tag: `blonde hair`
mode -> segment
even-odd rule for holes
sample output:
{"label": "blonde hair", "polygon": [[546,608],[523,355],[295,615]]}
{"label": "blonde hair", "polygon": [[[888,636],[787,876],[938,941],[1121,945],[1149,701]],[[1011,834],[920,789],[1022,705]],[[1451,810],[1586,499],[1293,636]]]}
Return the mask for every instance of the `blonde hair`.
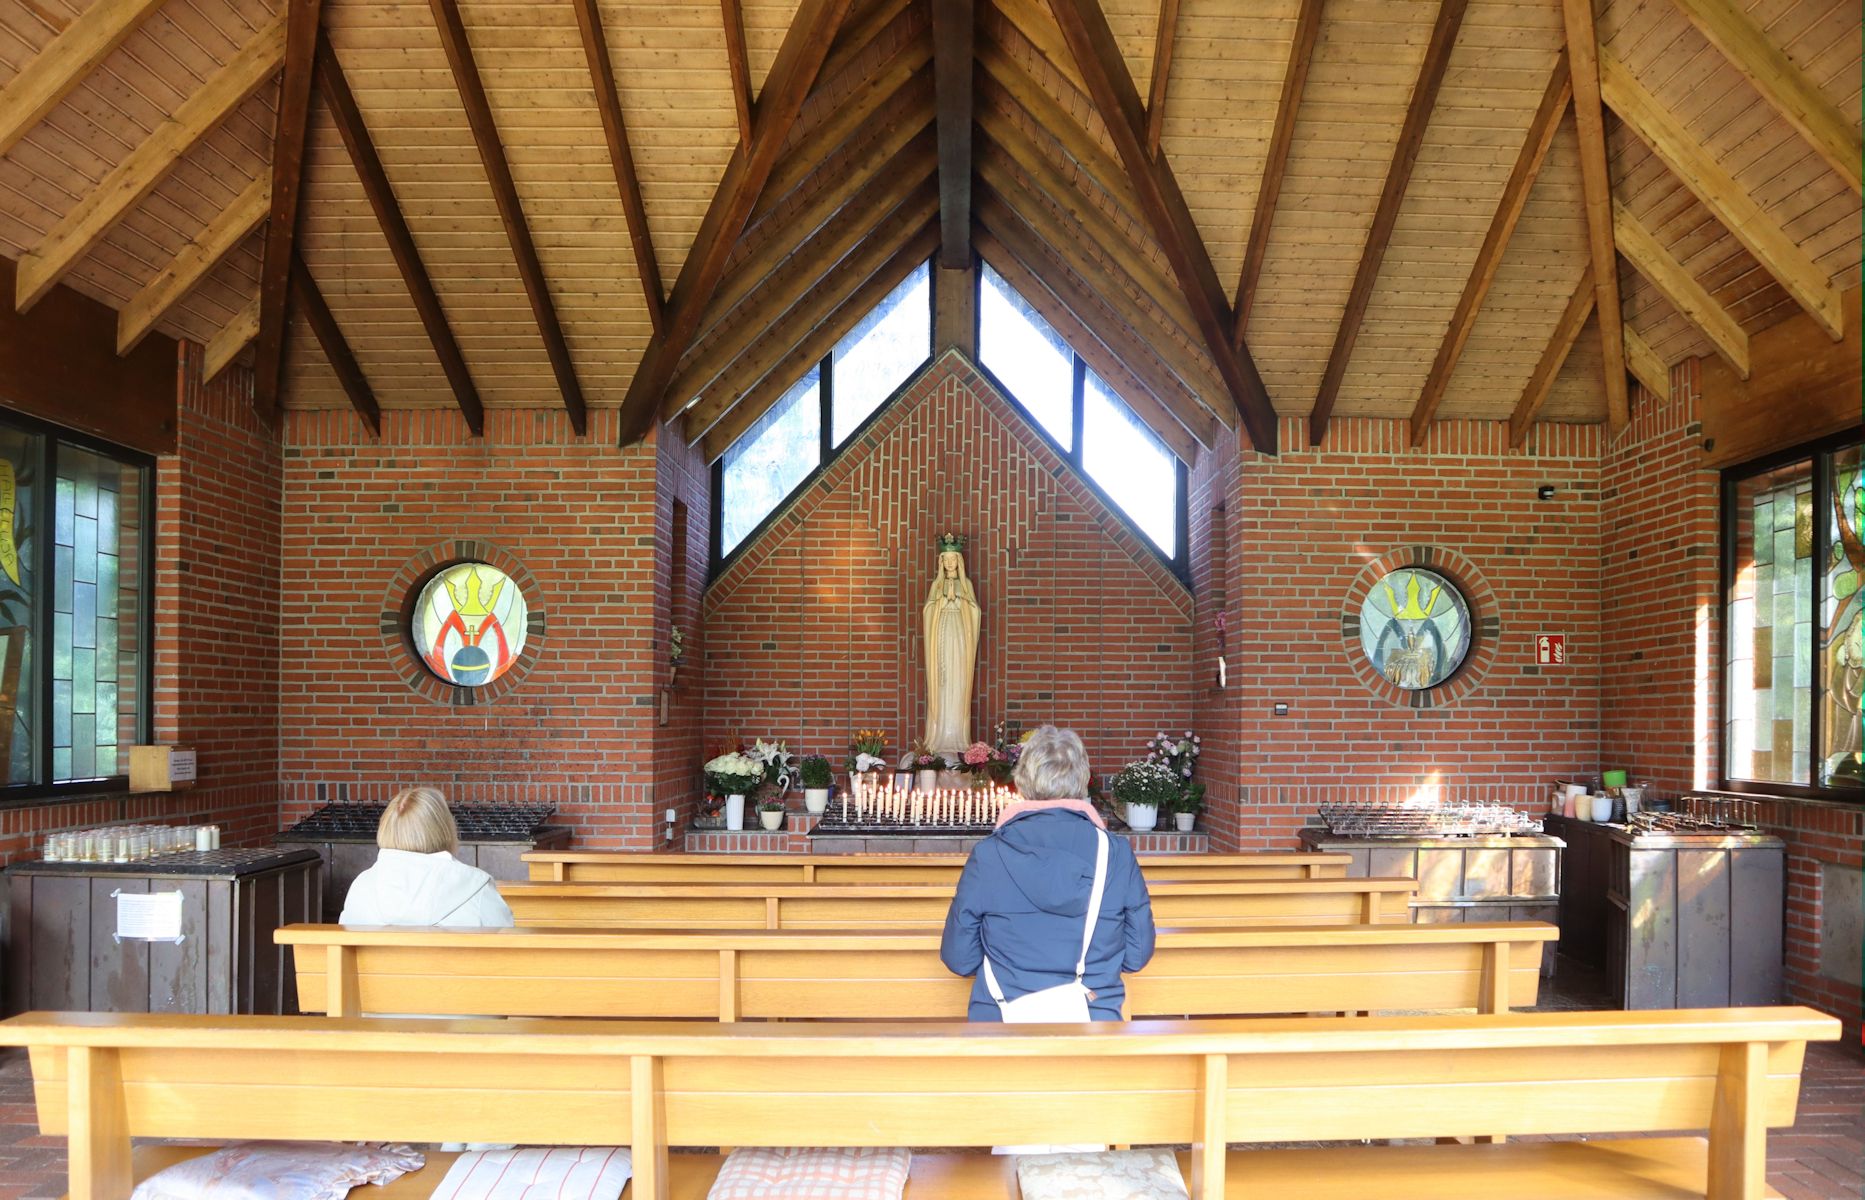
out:
{"label": "blonde hair", "polygon": [[455,852],[458,847],[458,829],[443,793],[435,787],[417,786],[399,791],[387,805],[378,825],[377,842],[379,847],[416,853]]}
{"label": "blonde hair", "polygon": [[1014,781],[1020,793],[1028,800],[1086,799],[1090,779],[1090,766],[1083,742],[1077,732],[1044,724],[1037,728],[1025,743],[1015,772]]}

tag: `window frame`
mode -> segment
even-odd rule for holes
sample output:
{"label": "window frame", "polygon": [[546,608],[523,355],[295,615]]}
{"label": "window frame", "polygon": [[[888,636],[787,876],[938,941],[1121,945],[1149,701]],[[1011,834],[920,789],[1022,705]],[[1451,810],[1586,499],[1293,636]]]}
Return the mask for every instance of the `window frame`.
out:
{"label": "window frame", "polygon": [[[31,681],[39,724],[34,743],[34,776],[40,781],[26,784],[0,784],[0,811],[69,799],[81,799],[128,791],[127,761],[122,773],[103,779],[51,782],[53,661],[49,648],[52,589],[56,586],[52,526],[55,503],[51,489],[45,489],[34,515],[34,569],[37,577],[30,637],[35,656]],[[136,554],[144,598],[135,623],[142,653],[135,676],[139,702],[136,726],[136,744],[150,744],[153,740],[155,617],[156,458],[152,456],[5,408],[0,410],[0,423],[42,437],[38,466],[41,481],[56,479],[60,443],[105,456],[144,473],[138,500],[139,533]]]}
{"label": "window frame", "polygon": [[1820,499],[1829,496],[1832,484],[1830,456],[1865,440],[1865,424],[1840,433],[1809,441],[1719,471],[1718,631],[1719,712],[1717,722],[1717,779],[1719,790],[1740,794],[1793,797],[1865,805],[1865,788],[1843,788],[1814,784],[1820,765],[1824,714],[1824,663],[1816,640],[1811,657],[1808,775],[1805,782],[1772,782],[1731,776],[1728,716],[1731,710],[1730,648],[1733,638],[1728,622],[1730,592],[1734,582],[1736,555],[1735,537],[1738,485],[1761,474],[1805,459],[1811,462],[1811,486],[1817,514],[1813,522],[1812,627],[1817,640],[1825,597],[1825,563],[1830,550],[1829,520]]}

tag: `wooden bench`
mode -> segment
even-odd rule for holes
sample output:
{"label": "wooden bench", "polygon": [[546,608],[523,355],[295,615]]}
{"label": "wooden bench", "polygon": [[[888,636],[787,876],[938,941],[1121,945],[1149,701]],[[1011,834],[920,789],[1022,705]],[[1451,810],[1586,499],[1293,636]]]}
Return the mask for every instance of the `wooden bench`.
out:
{"label": "wooden bench", "polygon": [[[954,890],[951,885],[931,884],[561,884],[518,882],[498,885],[520,926],[691,929],[803,928],[828,929],[925,929],[942,927]],[[1416,882],[1410,879],[1345,878],[1149,883],[1156,923],[1178,927],[1340,924],[1406,922]]]}
{"label": "wooden bench", "polygon": [[[329,925],[294,925],[277,931],[277,941],[293,949],[301,1009],[343,1017],[368,1012],[557,1017],[750,1019],[851,1018],[965,1020],[972,982],[950,974],[938,959],[938,935],[918,932],[858,933],[753,930],[709,933],[351,928]],[[1381,925],[1161,931],[1153,961],[1127,981],[1130,1017],[1191,1016],[1391,1010],[1496,1012],[1537,1003],[1540,958],[1559,930],[1544,922],[1453,925]]]}
{"label": "wooden bench", "polygon": [[[0,1043],[29,1047],[40,1133],[69,1138],[73,1200],[126,1200],[139,1171],[200,1148],[172,1148],[133,1159],[130,1138],[471,1141],[632,1147],[632,1200],[700,1200],[719,1160],[669,1154],[670,1146],[807,1145],[984,1147],[1007,1143],[1190,1144],[1188,1179],[1198,1200],[1236,1195],[1422,1198],[1481,1196],[1750,1199],[1764,1195],[1766,1132],[1794,1122],[1806,1041],[1838,1039],[1838,1021],[1805,1008],[1347,1019],[1144,1022],[1124,1026],[624,1024],[545,1020],[439,1021],[31,1013],[0,1024]],[[983,1155],[922,1154],[915,1158],[912,1200],[1012,1200],[1011,1165]],[[1622,1134],[1707,1128],[1709,1137],[1563,1143],[1227,1150],[1227,1144],[1537,1134]],[[396,1193],[407,1200],[431,1195],[449,1160],[438,1153]]]}
{"label": "wooden bench", "polygon": [[[523,855],[532,882],[576,883],[955,883],[966,859],[962,854],[889,855],[741,854],[668,854],[641,852],[536,851]],[[1148,877],[1179,880],[1301,878],[1345,878],[1352,860],[1350,855],[1330,853],[1265,853],[1142,855],[1138,860]]]}

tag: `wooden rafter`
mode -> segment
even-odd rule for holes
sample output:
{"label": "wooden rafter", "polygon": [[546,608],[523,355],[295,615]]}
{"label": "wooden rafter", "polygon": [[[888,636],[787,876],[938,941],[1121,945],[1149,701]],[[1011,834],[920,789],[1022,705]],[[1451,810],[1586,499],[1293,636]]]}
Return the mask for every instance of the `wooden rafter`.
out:
{"label": "wooden rafter", "polygon": [[936,87],[941,230],[941,265],[949,269],[964,269],[970,265],[971,198],[974,91],[973,82],[976,20],[973,0],[941,0],[933,5],[934,70]]}
{"label": "wooden rafter", "polygon": [[157,8],[164,0],[99,0],[74,18],[52,41],[30,59],[0,93],[0,156],[8,152]]}
{"label": "wooden rafter", "polygon": [[1597,294],[1594,286],[1592,264],[1588,263],[1550,338],[1510,419],[1511,445],[1519,448],[1525,443],[1528,432],[1551,391],[1553,384],[1596,304]]}
{"label": "wooden rafter", "polygon": [[587,429],[586,404],[565,335],[528,224],[456,0],[429,0],[430,7],[522,282],[564,405],[574,430],[581,436]]}
{"label": "wooden rafter", "polygon": [[357,174],[426,333],[468,425],[475,435],[483,433],[484,408],[433,284],[427,272],[342,69],[326,40],[320,38],[316,58],[316,81]]}
{"label": "wooden rafter", "polygon": [[128,354],[181,298],[188,294],[265,220],[269,205],[270,180],[262,177],[253,181],[118,312],[117,354]]}
{"label": "wooden rafter", "polygon": [[684,356],[726,267],[732,249],[753,210],[847,10],[850,0],[802,0],[774,63],[756,110],[752,137],[741,145],[730,160],[681,270],[671,298],[666,329],[651,341],[624,396],[620,420],[623,445],[643,438],[653,423],[680,359]]}
{"label": "wooden rafter", "polygon": [[284,54],[285,22],[282,16],[271,21],[197,92],[187,98],[68,212],[32,250],[18,259],[15,305],[22,313],[31,307],[133,207],[147,195],[182,156],[275,73]]}
{"label": "wooden rafter", "polygon": [[1631,375],[1660,401],[1667,401],[1670,397],[1669,370],[1664,362],[1629,323],[1623,325],[1627,366]]}
{"label": "wooden rafter", "polygon": [[1667,301],[1694,325],[1740,377],[1747,380],[1750,374],[1748,336],[1731,313],[1692,275],[1624,205],[1615,201],[1613,209],[1616,248],[1634,268],[1663,294]]}
{"label": "wooden rafter", "polygon": [[748,49],[740,0],[721,0],[723,27],[741,143],[749,143],[752,136],[754,103],[750,78]]}
{"label": "wooden rafter", "polygon": [[294,254],[290,272],[291,297],[315,336],[352,406],[372,434],[380,436],[380,411],[377,401],[340,328],[303,261]]}
{"label": "wooden rafter", "polygon": [[1143,224],[1139,200],[1132,188],[1125,169],[1044,87],[1017,66],[1004,51],[993,43],[980,46],[979,62],[989,83],[987,93],[1002,106],[1023,113],[1046,139],[1054,142],[1085,179],[1113,198],[1121,209]]}
{"label": "wooden rafter", "polygon": [[1571,79],[1565,52],[1559,55],[1484,240],[1411,416],[1411,442],[1420,445],[1441,401],[1488,292],[1493,283],[1509,243],[1571,98]]}
{"label": "wooden rafter", "polygon": [[1309,441],[1314,447],[1321,444],[1356,344],[1430,119],[1469,0],[1440,0],[1438,12],[1343,312],[1309,418]]}
{"label": "wooden rafter", "polygon": [[1232,315],[1190,211],[1165,159],[1154,160],[1145,150],[1141,104],[1127,66],[1097,0],[1052,0],[1051,7],[1088,88],[1094,107],[1109,131],[1142,209],[1180,284],[1203,338],[1257,451],[1275,453],[1277,432],[1275,411],[1248,351],[1233,348],[1230,339]]}
{"label": "wooden rafter", "polygon": [[1601,56],[1594,25],[1593,0],[1562,0],[1567,53],[1569,57],[1591,270],[1602,345],[1604,382],[1609,429],[1617,433],[1629,420],[1622,314],[1614,240],[1611,184],[1603,118]]}
{"label": "wooden rafter", "polygon": [[257,335],[260,318],[259,301],[256,296],[207,342],[203,359],[203,380],[210,382],[220,374]]}
{"label": "wooden rafter", "polygon": [[268,423],[277,420],[282,386],[287,293],[296,253],[296,235],[305,142],[321,14],[321,0],[288,0],[284,67],[275,122],[269,185],[269,200],[259,288],[260,323],[255,342],[253,408]]}
{"label": "wooden rafter", "polygon": [[789,347],[788,353],[744,392],[738,403],[704,437],[703,456],[707,462],[715,461],[804,375],[936,250],[940,236],[936,223],[928,222],[851,291],[840,285],[812,299],[810,307],[789,315],[775,343]]}
{"label": "wooden rafter", "polygon": [[[1602,51],[1599,57],[1600,88],[1605,101],[1680,181],[1681,180],[1834,341],[1844,336],[1841,295],[1829,276],[1703,145],[1620,64]],[[1570,4],[1583,4],[1585,0],[1566,0]]]}
{"label": "wooden rafter", "polygon": [[1325,0],[1302,0],[1300,8],[1250,228],[1234,306],[1232,344],[1240,349],[1244,344],[1246,331],[1263,265],[1291,149],[1294,129],[1320,28]]}
{"label": "wooden rafter", "polygon": [[912,0],[873,0],[858,11],[852,7],[821,69],[820,78],[825,82],[834,80],[892,24],[911,9],[918,18],[920,7]]}
{"label": "wooden rafter", "polygon": [[637,171],[627,133],[604,28],[596,0],[571,0],[595,89],[596,104],[625,215],[637,271],[653,332],[658,334],[665,324],[665,300],[661,275],[651,236]]}
{"label": "wooden rafter", "polygon": [[1865,189],[1861,176],[1861,159],[1865,149],[1859,129],[1846,118],[1748,15],[1726,0],[1674,0],[1677,5],[1705,37],[1736,67],[1770,105],[1787,120],[1857,195]]}
{"label": "wooden rafter", "polygon": [[1160,0],[1160,6],[1146,109],[1145,143],[1149,154],[1157,158],[1160,150],[1169,81],[1178,24],[1179,0]]}
{"label": "wooden rafter", "polygon": [[1051,17],[1046,0],[992,0],[993,5],[1008,25],[1019,33],[1045,62],[1078,91],[1084,95],[1089,94],[1086,81],[1055,21]]}

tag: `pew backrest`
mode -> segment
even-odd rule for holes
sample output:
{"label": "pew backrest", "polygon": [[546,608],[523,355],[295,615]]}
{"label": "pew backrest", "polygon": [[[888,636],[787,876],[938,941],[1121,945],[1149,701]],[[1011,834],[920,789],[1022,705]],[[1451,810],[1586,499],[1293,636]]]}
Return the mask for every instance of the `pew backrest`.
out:
{"label": "pew backrest", "polygon": [[[297,925],[278,930],[277,941],[292,948],[302,1011],[341,1016],[381,1013],[611,1018],[964,1020],[972,981],[949,974],[939,959],[938,934],[766,930],[676,933],[546,929],[446,930]],[[1129,1017],[1202,1016],[1390,1010],[1500,1012],[1537,1003],[1541,957],[1559,931],[1547,923],[1393,924],[1291,928],[1161,930],[1152,962],[1126,979]]]}
{"label": "pew backrest", "polygon": [[665,1197],[668,1145],[980,1146],[1072,1141],[1193,1145],[1198,1200],[1223,1200],[1227,1143],[1709,1129],[1712,1198],[1760,1197],[1768,1129],[1794,1122],[1805,1042],[1839,1037],[1835,1018],[1795,1007],[1622,1013],[1579,1012],[1354,1019],[1151,1022],[1103,1026],[590,1023],[575,1021],[431,1021],[30,1013],[0,1024],[0,1044],[29,1046],[40,1132],[70,1138],[72,1200],[126,1200],[132,1137],[506,1142],[633,1147],[636,1198]]}
{"label": "pew backrest", "polygon": [[[844,854],[670,854],[643,852],[535,851],[523,855],[531,882],[573,883],[955,883],[967,857],[961,854],[888,855]],[[1209,879],[1344,878],[1351,866],[1351,855],[1319,852],[1254,852],[1230,854],[1159,854],[1139,856],[1140,865],[1149,878],[1188,880]]]}
{"label": "pew backrest", "polygon": [[[955,888],[942,884],[563,884],[518,882],[499,885],[520,926],[686,929],[941,929]],[[1176,927],[1234,927],[1260,925],[1366,924],[1407,921],[1415,880],[1389,878],[1342,878],[1148,883],[1156,923]]]}

